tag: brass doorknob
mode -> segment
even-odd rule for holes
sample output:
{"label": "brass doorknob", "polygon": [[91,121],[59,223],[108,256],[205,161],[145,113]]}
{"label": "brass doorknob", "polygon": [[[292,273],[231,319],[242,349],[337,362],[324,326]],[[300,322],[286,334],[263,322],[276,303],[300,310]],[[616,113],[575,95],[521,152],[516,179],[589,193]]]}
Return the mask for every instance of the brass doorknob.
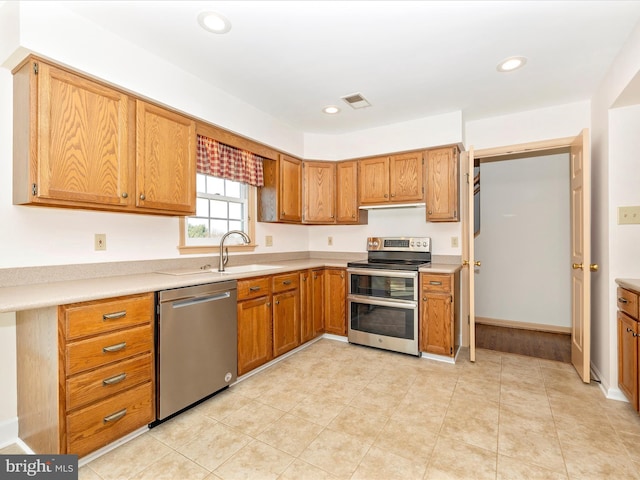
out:
{"label": "brass doorknob", "polygon": [[583,264],[581,263],[573,263],[572,266],[573,269],[578,269],[582,270],[583,268]]}
{"label": "brass doorknob", "polygon": [[474,264],[475,266],[480,267],[481,265],[481,261],[475,261]]}
{"label": "brass doorknob", "polygon": [[590,271],[595,272],[597,272],[599,269],[599,265],[597,264],[591,264],[590,267]]}
{"label": "brass doorknob", "polygon": [[463,268],[464,266],[468,266],[469,265],[469,261],[467,260],[463,260],[462,263]]}

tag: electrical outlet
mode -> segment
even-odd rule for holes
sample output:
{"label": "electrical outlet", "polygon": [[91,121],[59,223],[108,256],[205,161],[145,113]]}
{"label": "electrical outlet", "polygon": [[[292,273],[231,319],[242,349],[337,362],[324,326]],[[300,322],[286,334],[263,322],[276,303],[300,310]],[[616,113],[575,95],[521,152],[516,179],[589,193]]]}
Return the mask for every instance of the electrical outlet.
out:
{"label": "electrical outlet", "polygon": [[272,235],[266,235],[265,238],[265,244],[268,248],[269,247],[273,246],[273,239]]}
{"label": "electrical outlet", "polygon": [[618,224],[640,224],[640,206],[627,206],[625,207],[618,207]]}
{"label": "electrical outlet", "polygon": [[457,236],[453,236],[452,238],[451,236],[451,247],[453,248],[457,248],[459,244],[458,242],[458,238]]}
{"label": "electrical outlet", "polygon": [[95,234],[94,241],[94,249],[97,251],[102,251],[106,250],[106,234]]}
{"label": "electrical outlet", "polygon": [[331,236],[326,237],[328,238],[328,244],[329,246],[333,246],[333,237]]}

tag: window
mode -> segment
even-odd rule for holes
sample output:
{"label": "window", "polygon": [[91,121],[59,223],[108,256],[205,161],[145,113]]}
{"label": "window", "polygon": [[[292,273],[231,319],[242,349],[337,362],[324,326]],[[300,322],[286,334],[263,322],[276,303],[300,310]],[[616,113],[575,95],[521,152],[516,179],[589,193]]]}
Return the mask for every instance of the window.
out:
{"label": "window", "polygon": [[[247,184],[205,174],[198,173],[196,177],[196,188],[197,192],[195,216],[186,217],[181,223],[181,247],[218,247],[222,235],[231,230],[242,230],[252,238],[253,230],[253,219],[251,204],[254,197],[255,188]],[[239,236],[232,236],[224,243],[230,245],[243,243]]]}

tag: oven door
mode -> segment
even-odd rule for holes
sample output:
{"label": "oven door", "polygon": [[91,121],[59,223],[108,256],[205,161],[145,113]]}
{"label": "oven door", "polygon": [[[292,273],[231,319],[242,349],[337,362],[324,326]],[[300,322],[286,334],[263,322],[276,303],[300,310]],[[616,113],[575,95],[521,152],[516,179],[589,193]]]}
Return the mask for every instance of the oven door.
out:
{"label": "oven door", "polygon": [[418,339],[418,311],[417,302],[403,301],[399,302],[368,297],[348,295],[348,342],[419,356]]}
{"label": "oven door", "polygon": [[413,271],[403,271],[349,268],[347,271],[349,280],[349,295],[353,295],[391,300],[417,302],[418,289],[417,287],[418,277],[417,272]]}

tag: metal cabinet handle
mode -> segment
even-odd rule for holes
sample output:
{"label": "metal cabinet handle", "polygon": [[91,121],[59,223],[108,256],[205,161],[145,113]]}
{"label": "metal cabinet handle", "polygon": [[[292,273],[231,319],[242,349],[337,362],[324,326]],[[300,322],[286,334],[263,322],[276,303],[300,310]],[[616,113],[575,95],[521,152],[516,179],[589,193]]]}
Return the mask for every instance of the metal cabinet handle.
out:
{"label": "metal cabinet handle", "polygon": [[626,304],[629,303],[627,299],[620,297],[618,299],[619,304],[620,303]]}
{"label": "metal cabinet handle", "polygon": [[384,198],[388,198],[388,194],[384,194]]}
{"label": "metal cabinet handle", "polygon": [[432,213],[431,209],[430,211],[429,209],[428,214],[431,215]]}
{"label": "metal cabinet handle", "polygon": [[432,285],[442,285],[442,282],[440,281],[430,281],[429,284]]}
{"label": "metal cabinet handle", "polygon": [[128,198],[128,194],[127,192],[123,192],[122,194],[122,198],[126,198],[124,199]]}
{"label": "metal cabinet handle", "polygon": [[106,321],[120,319],[126,316],[127,313],[125,309],[122,311],[105,314],[104,313],[102,317],[103,321]]}
{"label": "metal cabinet handle", "polygon": [[279,305],[280,303],[279,299],[278,301],[277,299],[275,302],[276,305]]}
{"label": "metal cabinet handle", "polygon": [[140,200],[145,200],[146,198],[144,194],[140,194]]}
{"label": "metal cabinet handle", "polygon": [[341,279],[344,279],[344,272],[341,272],[341,276],[340,274]]}
{"label": "metal cabinet handle", "polygon": [[122,382],[125,378],[126,380],[127,374],[124,372],[122,373],[114,376],[103,380],[103,385],[106,386],[116,384]]}
{"label": "metal cabinet handle", "polygon": [[628,326],[626,329],[627,332],[632,332],[632,328],[631,330]]}
{"label": "metal cabinet handle", "polygon": [[125,348],[126,346],[126,342],[122,342],[117,344],[106,347],[103,347],[103,353],[111,353],[119,351]]}
{"label": "metal cabinet handle", "polygon": [[262,288],[259,286],[253,286],[249,288],[250,291],[254,292],[257,291],[258,291]]}
{"label": "metal cabinet handle", "polygon": [[267,302],[266,305],[268,307],[272,306],[271,305],[271,302]]}
{"label": "metal cabinet handle", "polygon": [[573,263],[572,266],[573,269],[578,269],[582,270],[583,268],[583,263]]}
{"label": "metal cabinet handle", "polygon": [[103,423],[115,422],[125,416],[127,412],[126,408],[123,409],[103,418]]}
{"label": "metal cabinet handle", "polygon": [[425,303],[427,301],[427,297],[423,297],[422,299]]}
{"label": "metal cabinet handle", "polygon": [[286,280],[282,282],[284,286],[285,285],[289,285],[293,282],[290,280]]}

